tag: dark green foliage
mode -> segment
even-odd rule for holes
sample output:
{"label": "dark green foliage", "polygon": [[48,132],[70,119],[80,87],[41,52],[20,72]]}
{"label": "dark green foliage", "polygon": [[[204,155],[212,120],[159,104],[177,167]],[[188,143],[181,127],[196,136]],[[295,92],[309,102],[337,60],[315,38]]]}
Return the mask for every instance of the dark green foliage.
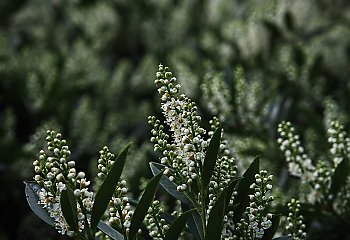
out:
{"label": "dark green foliage", "polygon": [[166,233],[164,240],[177,240],[184,229],[185,225],[186,227],[186,222],[188,218],[192,213],[196,209],[192,209],[185,212],[174,221],[171,225],[169,229]]}
{"label": "dark green foliage", "polygon": [[[196,211],[194,211],[188,219],[187,221],[187,225],[190,231],[194,237],[195,239],[199,240],[204,238],[204,235],[202,227],[202,221],[200,216],[198,212]],[[184,210],[186,210],[186,207],[184,207]]]}
{"label": "dark green foliage", "polygon": [[281,216],[279,215],[274,215],[272,218],[272,226],[264,232],[264,236],[263,236],[262,240],[268,240],[272,239],[278,229],[278,228],[280,224],[280,220]]}
{"label": "dark green foliage", "polygon": [[339,163],[337,167],[335,169],[332,179],[331,178],[330,194],[332,194],[334,198],[336,197],[341,188],[345,186],[346,184],[347,179],[350,173],[350,165],[349,160],[348,158],[344,158],[341,163]]}
{"label": "dark green foliage", "polygon": [[252,188],[251,190],[250,188],[251,184],[255,181],[255,176],[259,171],[259,157],[256,157],[249,167],[245,172],[237,187],[237,195],[234,199],[233,205],[237,205],[237,207],[235,210],[234,216],[235,222],[238,222],[249,203],[249,196],[247,196],[253,192]]}
{"label": "dark green foliage", "polygon": [[221,239],[222,228],[223,224],[223,220],[225,213],[225,204],[227,196],[227,189],[225,189],[225,190],[221,192],[213,207],[210,212],[209,216],[206,230],[204,239],[207,240],[217,240]]}
{"label": "dark green foliage", "polygon": [[151,179],[149,183],[148,183],[134,212],[131,222],[130,228],[129,237],[131,240],[135,238],[139,229],[140,228],[146,214],[153,200],[160,180],[163,174],[163,171],[161,171]]}
{"label": "dark green foliage", "polygon": [[92,209],[91,224],[91,229],[96,229],[97,226],[102,216],[106,210],[108,204],[116,188],[118,182],[123,171],[127,156],[130,143],[124,149],[118,156],[115,161],[108,175],[107,175],[98,191],[97,191],[94,204]]}
{"label": "dark green foliage", "polygon": [[72,230],[76,231],[78,228],[77,209],[77,202],[72,190],[68,186],[67,189],[63,190],[62,191],[60,199],[60,203],[62,211],[63,216],[68,224]]}
{"label": "dark green foliage", "polygon": [[205,157],[203,164],[202,173],[202,177],[201,182],[202,180],[203,189],[207,189],[210,179],[213,173],[217,157],[219,150],[222,129],[219,127],[214,133],[209,144]]}
{"label": "dark green foliage", "polygon": [[[349,4],[347,0],[331,1],[232,1],[228,0],[216,1],[107,1],[103,0],[81,1],[66,1],[11,0],[0,2],[0,179],[1,185],[0,206],[23,206],[0,216],[0,237],[28,239],[30,234],[15,235],[30,210],[26,206],[21,181],[32,176],[31,164],[34,159],[34,153],[43,147],[39,139],[44,129],[53,128],[62,130],[76,152],[73,158],[91,176],[95,175],[96,152],[105,144],[117,151],[130,140],[136,143],[124,173],[135,196],[139,193],[138,185],[141,176],[146,176],[147,162],[155,159],[150,150],[146,118],[152,112],[159,113],[153,87],[154,68],[160,61],[173,66],[183,84],[183,90],[197,102],[203,119],[209,119],[213,113],[226,116],[223,127],[239,160],[243,162],[242,170],[249,166],[247,161],[258,154],[262,157],[261,166],[276,173],[276,183],[281,186],[283,196],[294,196],[300,189],[295,188],[294,179],[285,177],[285,164],[275,144],[276,124],[283,119],[288,119],[298,127],[307,143],[313,159],[324,159],[327,144],[322,121],[330,117],[340,118],[348,130],[350,109],[349,60],[350,41],[349,24]],[[227,114],[220,110],[216,112],[207,108],[208,101],[199,86],[207,73],[222,74],[221,81],[228,86],[231,111]],[[247,87],[241,91],[237,90],[238,79],[231,76],[238,65],[243,68],[242,78]],[[331,184],[335,194],[340,188],[337,181]],[[253,91],[256,82],[263,91]],[[255,96],[256,104],[252,100],[251,96]]]}

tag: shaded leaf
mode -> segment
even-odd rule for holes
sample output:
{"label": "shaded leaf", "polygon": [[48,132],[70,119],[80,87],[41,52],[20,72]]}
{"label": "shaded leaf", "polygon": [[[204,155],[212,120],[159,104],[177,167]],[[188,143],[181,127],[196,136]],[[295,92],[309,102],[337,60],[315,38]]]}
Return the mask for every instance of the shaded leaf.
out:
{"label": "shaded leaf", "polygon": [[78,229],[77,209],[77,204],[76,199],[71,188],[67,186],[67,189],[63,190],[61,193],[60,198],[60,202],[62,213],[63,216],[70,228],[75,231]]}
{"label": "shaded leaf", "polygon": [[[230,200],[234,191],[236,185],[238,181],[242,179],[243,178],[240,177],[236,178],[230,182],[228,186],[227,185],[226,190],[225,207],[224,205],[225,209],[225,214],[230,210],[229,205]],[[233,207],[237,208],[239,206],[235,205]]]}
{"label": "shaded leaf", "polygon": [[[193,205],[186,195],[178,191],[177,190],[177,186],[174,182],[170,181],[168,177],[164,175],[161,177],[160,184],[170,195],[171,195],[182,202],[188,205]],[[165,165],[153,162],[150,162],[150,167],[153,174],[154,175],[158,174],[159,172],[165,168]]]}
{"label": "shaded leaf", "polygon": [[210,212],[207,225],[205,236],[205,240],[217,240],[221,239],[222,228],[224,215],[225,213],[225,207],[227,188],[220,193],[220,194],[213,206]]}
{"label": "shaded leaf", "polygon": [[47,210],[43,208],[43,206],[39,204],[38,203],[39,199],[38,195],[41,188],[37,183],[33,182],[24,181],[25,187],[25,192],[26,198],[30,207],[35,214],[41,219],[48,224],[52,226],[54,226],[54,222],[53,218],[51,218]]}
{"label": "shaded leaf", "polygon": [[143,194],[135,210],[132,218],[130,227],[129,236],[130,239],[134,239],[136,235],[138,230],[140,227],[149,208],[152,202],[158,186],[160,180],[163,174],[163,170],[157,174],[157,175],[153,177],[147,185]]}
{"label": "shaded leaf", "polygon": [[202,174],[201,179],[203,186],[204,189],[207,190],[209,183],[211,177],[213,173],[219,150],[222,129],[220,126],[214,133],[210,141],[204,160],[202,168]]}
{"label": "shaded leaf", "polygon": [[104,222],[103,221],[99,221],[97,228],[99,229],[110,237],[115,240],[124,240],[124,236],[116,230]]}
{"label": "shaded leaf", "polygon": [[[204,237],[203,231],[202,228],[202,223],[201,218],[198,212],[196,210],[192,212],[192,214],[188,217],[187,222],[187,226],[190,231],[195,239],[198,240],[203,239]],[[189,207],[187,205],[183,204],[181,206],[184,211],[190,210],[189,209]]]}
{"label": "shaded leaf", "polygon": [[269,228],[265,230],[264,229],[264,234],[262,240],[268,240],[272,239],[276,232],[279,226],[280,220],[280,215],[273,215],[271,222],[272,220],[272,226]]}
{"label": "shaded leaf", "polygon": [[182,232],[186,224],[186,222],[188,218],[192,213],[195,209],[192,209],[185,212],[172,223],[168,231],[167,231],[164,239],[167,240],[177,240]]}
{"label": "shaded leaf", "polygon": [[241,179],[238,185],[237,190],[237,194],[234,199],[233,204],[234,205],[235,205],[239,204],[235,212],[234,213],[234,223],[237,223],[240,219],[246,208],[249,204],[249,195],[254,190],[250,189],[250,185],[254,182],[255,182],[255,176],[259,171],[259,157],[256,157],[249,167],[248,168],[243,175],[243,179]]}
{"label": "shaded leaf", "polygon": [[130,142],[122,151],[118,156],[115,161],[110,171],[104,180],[100,188],[96,194],[92,210],[91,223],[91,228],[95,230],[100,220],[103,215],[112,196],[114,192],[123,170],[128,152],[128,149],[130,145]]}
{"label": "shaded leaf", "polygon": [[335,197],[333,198],[334,200],[340,190],[345,184],[350,171],[349,160],[348,158],[344,158],[337,166],[333,174],[331,182],[330,191],[330,193]]}

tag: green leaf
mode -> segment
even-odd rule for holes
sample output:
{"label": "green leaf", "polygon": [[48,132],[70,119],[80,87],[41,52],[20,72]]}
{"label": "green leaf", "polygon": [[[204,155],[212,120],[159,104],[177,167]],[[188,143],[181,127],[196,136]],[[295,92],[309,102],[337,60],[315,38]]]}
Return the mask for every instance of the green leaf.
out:
{"label": "green leaf", "polygon": [[[182,202],[188,205],[193,205],[186,195],[178,191],[177,190],[177,186],[174,182],[170,181],[168,177],[164,175],[163,175],[160,180],[160,185],[171,195]],[[165,168],[165,165],[153,162],[150,162],[150,167],[153,174],[154,175],[158,174],[159,172]]]}
{"label": "green leaf", "polygon": [[[230,210],[229,207],[229,203],[232,195],[234,191],[236,185],[238,181],[242,179],[243,178],[239,177],[237,178],[236,178],[230,182],[228,186],[224,189],[226,189],[225,208],[225,215]],[[238,207],[237,205],[236,207]]]}
{"label": "green leaf", "polygon": [[54,222],[53,218],[51,218],[48,212],[42,205],[38,204],[39,198],[38,196],[41,188],[38,184],[34,182],[24,181],[25,187],[25,193],[27,201],[30,207],[35,214],[41,219],[48,224],[52,226],[54,226]]}
{"label": "green leaf", "polygon": [[118,156],[115,161],[110,171],[104,180],[101,186],[96,195],[92,209],[91,224],[91,228],[95,231],[96,228],[107,207],[112,196],[116,188],[118,182],[122,173],[124,167],[130,144],[130,142],[122,151]]}
{"label": "green leaf", "polygon": [[163,170],[157,174],[157,175],[153,177],[147,185],[143,194],[134,212],[131,222],[129,234],[129,237],[131,240],[135,238],[137,232],[140,227],[149,208],[152,202],[154,197],[160,180],[163,174]]}
{"label": "green leaf", "polygon": [[210,212],[207,225],[205,236],[205,240],[220,240],[222,231],[223,220],[225,212],[225,206],[227,189],[226,187],[220,194],[213,206]]}
{"label": "green leaf", "polygon": [[264,229],[264,234],[262,240],[268,240],[272,239],[276,232],[279,226],[280,220],[280,215],[273,215],[271,222],[272,220],[272,226],[269,228],[265,230]]}
{"label": "green leaf", "polygon": [[71,188],[68,185],[66,189],[61,192],[60,200],[61,208],[63,216],[67,223],[73,231],[77,231],[78,229],[77,209],[77,204],[76,199]]}
{"label": "green leaf", "polygon": [[214,170],[215,165],[217,158],[218,153],[219,151],[221,136],[222,129],[220,126],[215,132],[212,137],[209,144],[205,157],[203,164],[202,171],[201,182],[202,180],[203,188],[206,190],[208,187],[210,179]]}
{"label": "green leaf", "polygon": [[104,222],[103,221],[99,221],[97,228],[99,229],[106,234],[111,238],[115,240],[124,240],[124,236],[120,233],[114,229]]}
{"label": "green leaf", "polygon": [[186,222],[188,218],[192,213],[195,209],[192,209],[185,212],[173,222],[169,229],[166,233],[164,240],[177,240],[182,232],[186,224]]}
{"label": "green leaf", "polygon": [[[195,210],[188,218],[187,221],[187,226],[190,231],[194,237],[194,238],[198,240],[203,239],[202,223],[201,218],[198,212],[198,211]],[[182,204],[182,209],[186,210],[189,208],[184,204]]]}
{"label": "green leaf", "polygon": [[250,189],[250,185],[254,182],[255,182],[255,176],[259,171],[259,157],[256,157],[249,167],[248,168],[243,175],[243,179],[241,179],[238,185],[237,190],[237,194],[234,199],[233,204],[234,205],[239,204],[235,212],[234,213],[234,223],[237,223],[240,219],[246,208],[249,204],[249,196],[253,191],[254,190]]}
{"label": "green leaf", "polygon": [[337,166],[333,174],[331,182],[330,191],[334,198],[333,198],[334,200],[340,190],[345,184],[350,171],[349,160],[348,158],[344,158]]}

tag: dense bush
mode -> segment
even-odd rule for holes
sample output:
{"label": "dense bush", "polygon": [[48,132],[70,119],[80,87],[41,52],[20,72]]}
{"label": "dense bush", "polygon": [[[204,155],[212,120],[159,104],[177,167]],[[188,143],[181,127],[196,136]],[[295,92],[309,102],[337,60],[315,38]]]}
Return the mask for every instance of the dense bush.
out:
{"label": "dense bush", "polygon": [[[337,119],[349,129],[349,59],[350,40],[349,27],[349,1],[267,1],[176,1],[107,1],[101,0],[79,1],[47,1],[28,0],[24,1],[5,1],[0,4],[0,138],[1,206],[16,206],[8,213],[0,215],[0,238],[39,239],[42,231],[50,238],[57,239],[57,235],[31,215],[24,201],[22,180],[32,178],[32,163],[38,151],[43,148],[47,129],[54,129],[64,134],[73,152],[72,158],[88,177],[95,176],[96,153],[106,144],[117,153],[127,142],[132,141],[131,155],[122,177],[127,179],[129,189],[135,198],[139,195],[140,177],[150,178],[146,163],[157,159],[149,142],[151,135],[146,121],[149,114],[163,120],[152,81],[155,67],[162,61],[174,68],[183,91],[196,103],[205,128],[210,129],[209,121],[213,114],[218,116],[225,132],[228,148],[237,159],[237,172],[244,172],[256,155],[260,155],[262,167],[275,175],[274,186],[279,186],[280,201],[284,205],[291,197],[298,198],[295,179],[288,177],[286,164],[276,142],[278,125],[283,120],[288,120],[296,126],[310,158],[315,160],[320,159],[327,165],[328,153],[327,130],[332,120]],[[309,221],[309,226],[319,225],[319,221]],[[176,204],[167,199],[167,205],[172,206]],[[338,221],[334,220],[329,226],[337,225]],[[32,226],[40,226],[35,233]]]}

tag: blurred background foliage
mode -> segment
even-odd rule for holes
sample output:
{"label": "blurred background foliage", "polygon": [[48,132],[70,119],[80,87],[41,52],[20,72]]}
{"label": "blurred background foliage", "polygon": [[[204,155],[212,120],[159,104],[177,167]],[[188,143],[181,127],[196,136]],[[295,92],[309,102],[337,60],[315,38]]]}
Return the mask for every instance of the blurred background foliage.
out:
{"label": "blurred background foliage", "polygon": [[149,141],[151,129],[147,125],[147,116],[160,114],[158,96],[153,82],[159,62],[171,67],[182,85],[182,90],[198,104],[200,113],[206,121],[213,115],[218,115],[223,123],[226,135],[242,169],[246,167],[256,154],[262,155],[263,165],[278,176],[281,191],[288,191],[292,196],[284,161],[276,143],[276,129],[279,122],[285,118],[295,124],[307,144],[308,153],[315,159],[322,158],[328,149],[325,127],[327,120],[337,118],[349,129],[350,98],[350,2],[346,0],[297,0],[293,1],[281,0],[262,1],[256,0],[190,0],[186,1],[172,0],[128,1],[117,0],[0,0],[0,204],[2,211],[0,215],[0,239],[59,239],[56,233],[32,214],[25,200],[22,180],[31,178],[33,174],[32,162],[44,144],[46,129],[51,128],[62,132],[67,140],[78,166],[94,177],[99,150],[106,144],[115,153],[119,152],[126,142],[133,141],[133,146],[124,177],[128,180],[130,189],[136,196],[139,191],[140,178],[149,176],[148,161],[156,159]]}

